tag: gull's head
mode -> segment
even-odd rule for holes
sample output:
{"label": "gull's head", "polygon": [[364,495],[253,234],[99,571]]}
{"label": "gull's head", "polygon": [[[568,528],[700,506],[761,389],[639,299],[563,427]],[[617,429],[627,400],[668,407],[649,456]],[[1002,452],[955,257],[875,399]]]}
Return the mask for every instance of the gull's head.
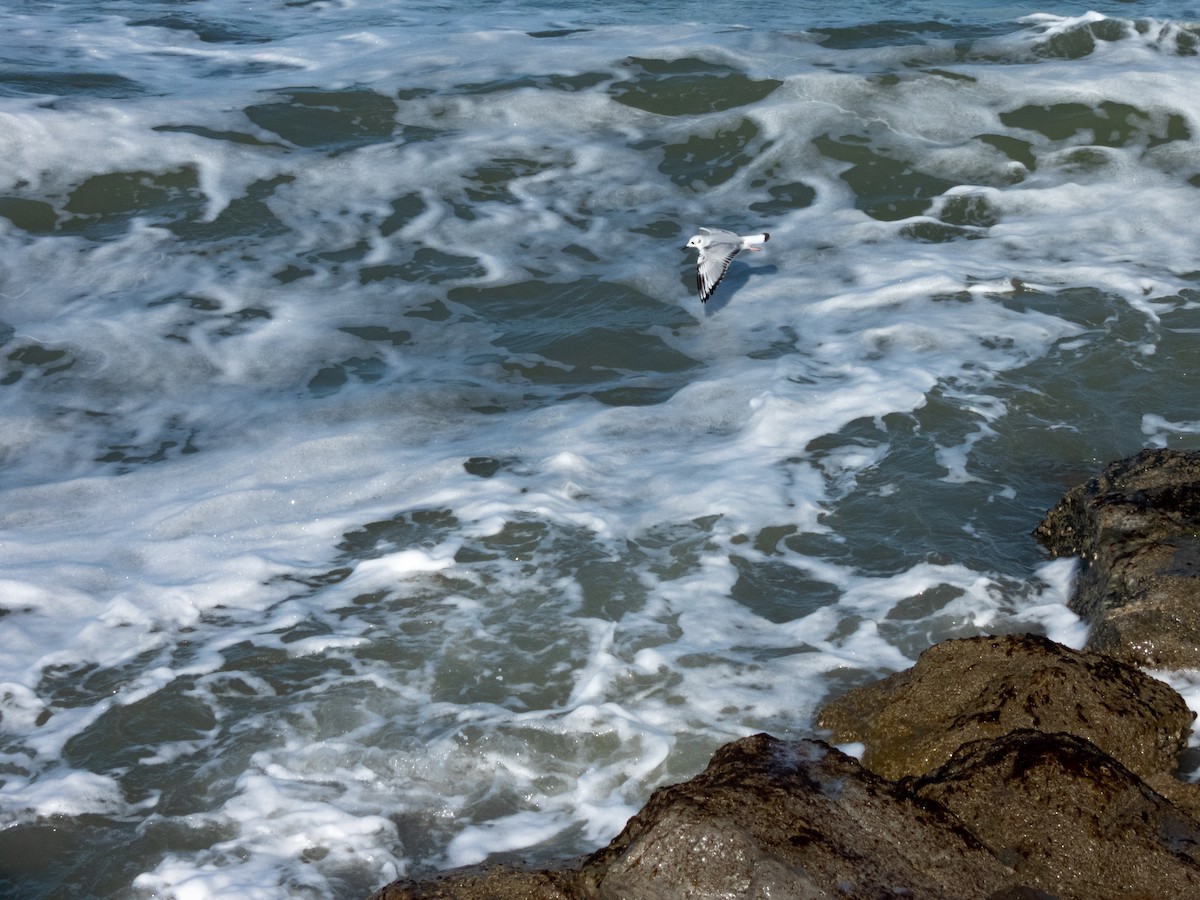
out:
{"label": "gull's head", "polygon": [[689,239],[687,243],[682,249],[696,248],[698,249],[702,247],[703,236],[699,235],[694,235]]}

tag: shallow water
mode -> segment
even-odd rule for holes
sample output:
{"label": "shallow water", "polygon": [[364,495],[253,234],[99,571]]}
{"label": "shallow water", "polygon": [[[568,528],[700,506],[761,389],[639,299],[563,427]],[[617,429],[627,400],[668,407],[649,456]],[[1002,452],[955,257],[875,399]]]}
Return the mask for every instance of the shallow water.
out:
{"label": "shallow water", "polygon": [[[1066,606],[1073,565],[1045,558],[1029,533],[1067,488],[1142,446],[1200,447],[1200,299],[1192,222],[1200,180],[1195,11],[1140,4],[987,7],[963,3],[757,7],[713,28],[710,6],[500,4],[469,14],[456,4],[322,3],[244,6],[214,2],[39,4],[4,16],[0,55],[0,886],[17,896],[359,897],[392,878],[513,854],[536,860],[581,853],[609,840],[656,786],[692,776],[720,743],[752,732],[811,735],[814,712],[831,693],[910,664],[926,645],[948,637],[1031,629],[1079,647],[1087,635]],[[693,258],[679,249],[699,224],[772,233],[764,253],[741,255],[708,305],[696,299]]]}

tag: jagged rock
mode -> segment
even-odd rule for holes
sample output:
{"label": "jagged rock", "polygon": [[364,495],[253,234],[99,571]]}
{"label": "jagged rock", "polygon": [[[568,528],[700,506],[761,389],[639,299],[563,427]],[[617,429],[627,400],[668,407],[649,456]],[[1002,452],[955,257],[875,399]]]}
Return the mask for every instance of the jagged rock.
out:
{"label": "jagged rock", "polygon": [[1083,566],[1070,606],[1093,626],[1087,647],[1154,668],[1200,668],[1200,452],[1148,450],[1108,465],[1101,474],[1070,490],[1034,531],[1036,538],[1056,556],[1082,556]]}
{"label": "jagged rock", "polygon": [[993,741],[979,741],[963,746],[944,767],[907,784],[919,796],[938,801],[959,816],[1000,860],[1012,865],[1019,879],[1065,900],[1124,900],[1128,898],[1200,897],[1200,823],[1148,787],[1137,775],[1087,741],[1071,735],[1019,729]]}
{"label": "jagged rock", "polygon": [[[659,789],[610,845],[585,859],[538,870],[496,866],[458,870],[425,882],[397,882],[376,894],[374,900],[648,900],[913,896],[962,900],[1114,900],[1137,897],[1200,897],[1200,788],[1171,778],[1192,714],[1171,688],[1111,658],[1071,650],[1041,637],[1027,635],[947,641],[925,652],[914,668],[855,691],[826,708],[821,718],[846,726],[839,739],[865,741],[867,766],[817,740],[782,741],[760,734],[719,748],[705,771],[688,782]],[[897,782],[882,777],[879,770],[908,775]]]}
{"label": "jagged rock", "polygon": [[1200,823],[1200,785],[1192,782],[1183,782],[1173,773],[1159,773],[1145,779],[1147,786],[1177,807],[1182,812],[1194,820]]}
{"label": "jagged rock", "polygon": [[1073,734],[1092,742],[1141,776],[1173,772],[1194,716],[1179,695],[1167,685],[1106,655],[1076,651],[1034,634],[949,640],[925,650],[913,668],[848,692],[819,711],[818,722],[837,743],[864,742],[863,765],[887,779],[924,774],[945,763],[960,745],[1025,728]]}
{"label": "jagged rock", "polygon": [[1024,896],[1009,867],[996,859],[957,819],[936,802],[920,799],[865,770],[856,760],[819,741],[783,741],[761,734],[730,743],[717,751],[705,771],[689,781],[658,790],[613,842],[574,870],[527,871],[479,868],[448,874],[430,883],[397,883],[376,894],[374,900],[431,900],[435,898],[511,900],[678,900],[685,898],[793,898],[914,896],[934,900]]}
{"label": "jagged rock", "polygon": [[914,896],[925,898],[981,898],[1015,885],[1010,870],[982,847],[961,822],[935,803],[923,802],[862,768],[857,761],[819,741],[783,742],[762,733],[727,745],[717,751],[705,772],[686,783],[659,790],[608,847],[591,857],[583,868],[586,896],[609,900],[673,900],[679,898],[785,897],[789,898]]}
{"label": "jagged rock", "polygon": [[479,866],[450,872],[428,881],[397,881],[375,893],[369,900],[577,900],[580,896],[576,889],[578,873],[575,869],[556,869],[528,870],[515,867],[493,866]]}
{"label": "jagged rock", "polygon": [[[824,708],[818,719],[836,741],[864,743],[863,765],[819,741],[783,742],[762,734],[724,746],[696,779],[659,790],[610,845],[585,859],[538,870],[501,866],[472,867],[423,882],[395,882],[372,900],[634,900],[917,896],[961,900],[1115,900],[1127,898],[1200,897],[1200,788],[1172,777],[1194,715],[1170,687],[1103,653],[1080,653],[1041,637],[1022,635],[944,642],[924,652],[912,669],[849,692]],[[1141,665],[1200,668],[1200,453],[1148,451],[1119,462],[1069,493],[1037,529],[1037,536],[1054,554],[1083,556],[1084,564],[1072,607],[1094,625],[1088,649],[1101,649]]]}

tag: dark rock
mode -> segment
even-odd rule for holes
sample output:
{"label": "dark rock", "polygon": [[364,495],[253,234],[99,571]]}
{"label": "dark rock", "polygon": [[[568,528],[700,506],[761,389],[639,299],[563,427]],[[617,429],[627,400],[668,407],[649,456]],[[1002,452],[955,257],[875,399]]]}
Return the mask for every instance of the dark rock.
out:
{"label": "dark rock", "polygon": [[609,846],[591,856],[576,870],[527,871],[477,868],[447,874],[429,883],[397,883],[376,894],[374,900],[473,900],[486,897],[495,900],[682,900],[686,898],[788,898],[913,896],[928,900],[986,898],[1021,887],[1008,866],[998,861],[957,819],[936,802],[920,799],[865,770],[857,761],[819,741],[784,742],[761,733],[721,747],[704,772],[685,783],[659,789]]}
{"label": "dark rock", "polygon": [[1180,811],[1200,823],[1200,784],[1180,781],[1174,774],[1160,773],[1145,778],[1147,786],[1177,807]]}
{"label": "dark rock", "polygon": [[865,770],[852,758],[818,741],[784,742],[761,734],[726,745],[716,753],[705,772],[686,783],[659,790],[608,847],[591,857],[583,868],[584,895],[609,900],[671,900],[675,898],[776,897],[795,898],[912,896],[926,898],[981,898],[1015,885],[1009,869],[986,851],[961,822],[936,803],[921,801]]}
{"label": "dark rock", "polygon": [[1200,897],[1200,823],[1148,787],[1137,775],[1087,741],[1071,735],[1019,729],[993,741],[979,741],[963,746],[950,761],[932,774],[908,783],[916,795],[938,801],[959,816],[999,859],[1014,867],[1018,880],[1064,899],[1097,900],[1133,898]]}
{"label": "dark rock", "polygon": [[463,464],[465,471],[469,474],[484,478],[490,478],[494,476],[499,472],[503,465],[501,461],[491,457],[471,457]]}
{"label": "dark rock", "polygon": [[1070,606],[1093,626],[1087,647],[1155,668],[1200,668],[1200,452],[1148,450],[1109,465],[1101,474],[1070,490],[1034,532],[1039,541],[1056,556],[1082,556],[1083,566]]}
{"label": "dark rock", "polygon": [[945,763],[960,745],[975,740],[997,738],[1018,729],[1064,732],[1089,740],[1142,776],[1173,772],[1195,716],[1172,688],[1130,666],[1100,654],[1078,652],[1037,635],[1017,635],[944,641],[923,652],[913,668],[848,692],[819,711],[818,724],[829,730],[835,743],[864,742],[863,765],[887,779],[924,774]]}
{"label": "dark rock", "polygon": [[[664,900],[695,898],[919,897],[964,900],[1097,900],[1200,896],[1200,788],[1172,777],[1194,715],[1171,688],[1110,655],[1072,650],[1041,637],[1023,635],[947,641],[924,652],[913,668],[849,692],[820,711],[819,722],[836,741],[864,743],[863,764],[818,741],[784,742],[761,734],[718,749],[707,769],[691,781],[658,790],[611,844],[585,859],[536,870],[511,866],[471,867],[422,882],[397,882],[376,893],[374,900]],[[1055,555],[1080,555],[1084,562],[1072,607],[1093,625],[1089,650],[1105,650],[1135,664],[1200,669],[1200,453],[1148,451],[1117,463],[1068,493],[1035,532]],[[489,478],[494,460],[469,459],[468,471]]]}
{"label": "dark rock", "polygon": [[[687,782],[658,790],[609,846],[584,859],[538,870],[493,865],[459,870],[425,882],[396,882],[375,895],[374,900],[710,900],[718,898],[919,897],[965,900],[1115,900],[1119,898],[1200,897],[1200,788],[1170,777],[1192,715],[1171,688],[1118,661],[1029,635],[948,641],[925,652],[913,669],[852,692],[823,710],[822,719],[843,730],[838,739],[865,741],[867,766],[817,740],[783,741],[761,734],[721,747],[704,772]],[[880,770],[909,774],[897,782],[881,777]]]}
{"label": "dark rock", "polygon": [[580,896],[575,887],[579,875],[575,870],[560,869],[527,870],[515,867],[481,866],[450,872],[428,881],[397,881],[375,893],[369,900],[574,900]]}

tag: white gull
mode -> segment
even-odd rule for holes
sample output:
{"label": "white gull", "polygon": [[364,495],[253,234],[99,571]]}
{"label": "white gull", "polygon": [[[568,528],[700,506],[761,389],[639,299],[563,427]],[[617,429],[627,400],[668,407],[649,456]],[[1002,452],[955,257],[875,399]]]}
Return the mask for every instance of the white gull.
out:
{"label": "white gull", "polygon": [[696,248],[699,252],[697,263],[697,284],[701,301],[706,302],[722,279],[734,257],[742,250],[758,251],[763,248],[752,245],[767,242],[770,234],[764,233],[742,236],[728,230],[701,227],[698,234],[690,238],[683,249]]}

